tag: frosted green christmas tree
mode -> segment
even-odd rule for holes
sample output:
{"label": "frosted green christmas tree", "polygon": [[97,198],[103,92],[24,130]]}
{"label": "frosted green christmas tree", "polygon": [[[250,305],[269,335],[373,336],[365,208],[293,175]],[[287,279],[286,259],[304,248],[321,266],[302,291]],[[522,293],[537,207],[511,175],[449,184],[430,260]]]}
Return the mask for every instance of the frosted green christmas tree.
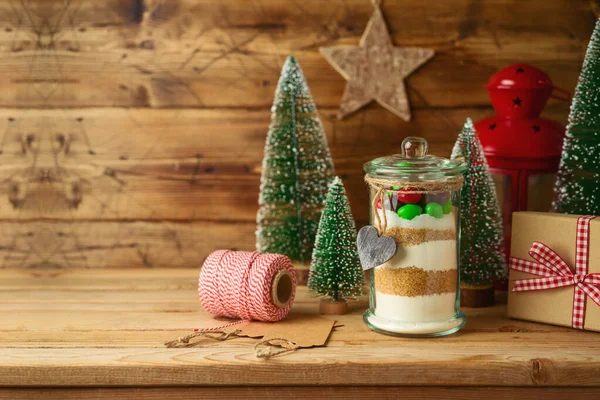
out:
{"label": "frosted green christmas tree", "polygon": [[265,145],[257,220],[257,251],[283,254],[296,261],[303,263],[310,262],[315,237],[328,185],[331,181],[334,168],[323,127],[317,114],[317,110],[301,69],[294,57],[288,57],[283,68],[274,99],[271,123]]}
{"label": "frosted green christmas tree", "polygon": [[555,189],[555,199],[552,211],[573,214],[600,215],[600,20],[596,25],[589,44],[571,106],[569,118]]}
{"label": "frosted green christmas tree", "polygon": [[482,146],[476,134],[472,121],[467,119],[462,131],[459,135],[452,152],[452,159],[462,158],[467,164],[467,170],[465,174],[465,181],[461,194],[460,211],[461,221],[460,264],[461,282],[472,285],[485,285],[504,277],[506,273],[502,220],[494,183],[491,177]]}
{"label": "frosted green christmas tree", "polygon": [[325,202],[325,206],[319,224],[307,287],[320,295],[327,296],[336,301],[363,294],[364,275],[359,258],[356,243],[357,233],[345,189],[341,180],[337,176],[331,184]]}

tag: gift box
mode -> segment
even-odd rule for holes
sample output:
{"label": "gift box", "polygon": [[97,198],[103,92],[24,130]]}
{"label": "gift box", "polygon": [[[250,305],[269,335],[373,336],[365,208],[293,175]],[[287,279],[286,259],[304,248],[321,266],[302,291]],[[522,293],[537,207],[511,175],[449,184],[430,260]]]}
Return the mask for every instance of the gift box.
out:
{"label": "gift box", "polygon": [[508,302],[508,317],[594,331],[600,331],[600,217],[532,212],[513,212]]}

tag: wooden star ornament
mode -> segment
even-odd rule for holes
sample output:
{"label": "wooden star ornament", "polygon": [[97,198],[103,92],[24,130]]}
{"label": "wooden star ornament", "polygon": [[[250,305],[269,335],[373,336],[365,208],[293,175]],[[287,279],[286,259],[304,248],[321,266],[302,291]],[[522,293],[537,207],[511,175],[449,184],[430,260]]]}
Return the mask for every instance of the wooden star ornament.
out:
{"label": "wooden star ornament", "polygon": [[374,100],[384,107],[404,120],[409,121],[411,117],[409,104],[404,83],[404,79],[434,56],[433,49],[418,48],[394,47],[390,37],[379,5],[375,5],[375,10],[370,20],[358,46],[343,46],[320,48],[320,52],[326,59],[347,81],[338,116],[341,119],[358,110]]}

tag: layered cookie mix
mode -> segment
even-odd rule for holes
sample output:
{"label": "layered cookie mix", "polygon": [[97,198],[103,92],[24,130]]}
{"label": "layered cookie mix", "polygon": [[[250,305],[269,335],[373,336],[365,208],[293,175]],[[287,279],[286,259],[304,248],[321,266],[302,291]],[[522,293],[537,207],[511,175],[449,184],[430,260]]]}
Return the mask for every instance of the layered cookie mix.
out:
{"label": "layered cookie mix", "polygon": [[[418,324],[450,320],[456,313],[456,292],[458,284],[456,228],[455,213],[448,206],[445,213],[433,215],[424,212],[409,219],[405,218],[398,211],[378,209],[381,225],[376,227],[386,235],[394,238],[398,245],[398,249],[394,257],[385,263],[375,268],[374,274],[375,304],[375,313],[379,317],[415,324],[418,331]],[[385,230],[382,224],[385,219]]]}

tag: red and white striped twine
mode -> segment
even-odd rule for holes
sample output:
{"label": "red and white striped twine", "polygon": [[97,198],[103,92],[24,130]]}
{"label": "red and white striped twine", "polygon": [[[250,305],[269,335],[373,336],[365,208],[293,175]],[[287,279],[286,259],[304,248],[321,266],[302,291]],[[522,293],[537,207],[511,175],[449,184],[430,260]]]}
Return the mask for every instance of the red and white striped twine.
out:
{"label": "red and white striped twine", "polygon": [[[289,312],[294,299],[296,287],[296,276],[291,261],[284,255],[240,251],[218,250],[209,255],[205,261],[200,272],[198,292],[202,307],[208,312],[216,316],[235,318],[240,320],[215,328],[203,329],[195,331],[209,331],[223,328],[243,322],[254,320],[269,322],[275,322],[284,318]],[[288,269],[292,277],[292,296],[285,307],[279,307],[272,303],[272,282],[275,275],[283,269]]]}

